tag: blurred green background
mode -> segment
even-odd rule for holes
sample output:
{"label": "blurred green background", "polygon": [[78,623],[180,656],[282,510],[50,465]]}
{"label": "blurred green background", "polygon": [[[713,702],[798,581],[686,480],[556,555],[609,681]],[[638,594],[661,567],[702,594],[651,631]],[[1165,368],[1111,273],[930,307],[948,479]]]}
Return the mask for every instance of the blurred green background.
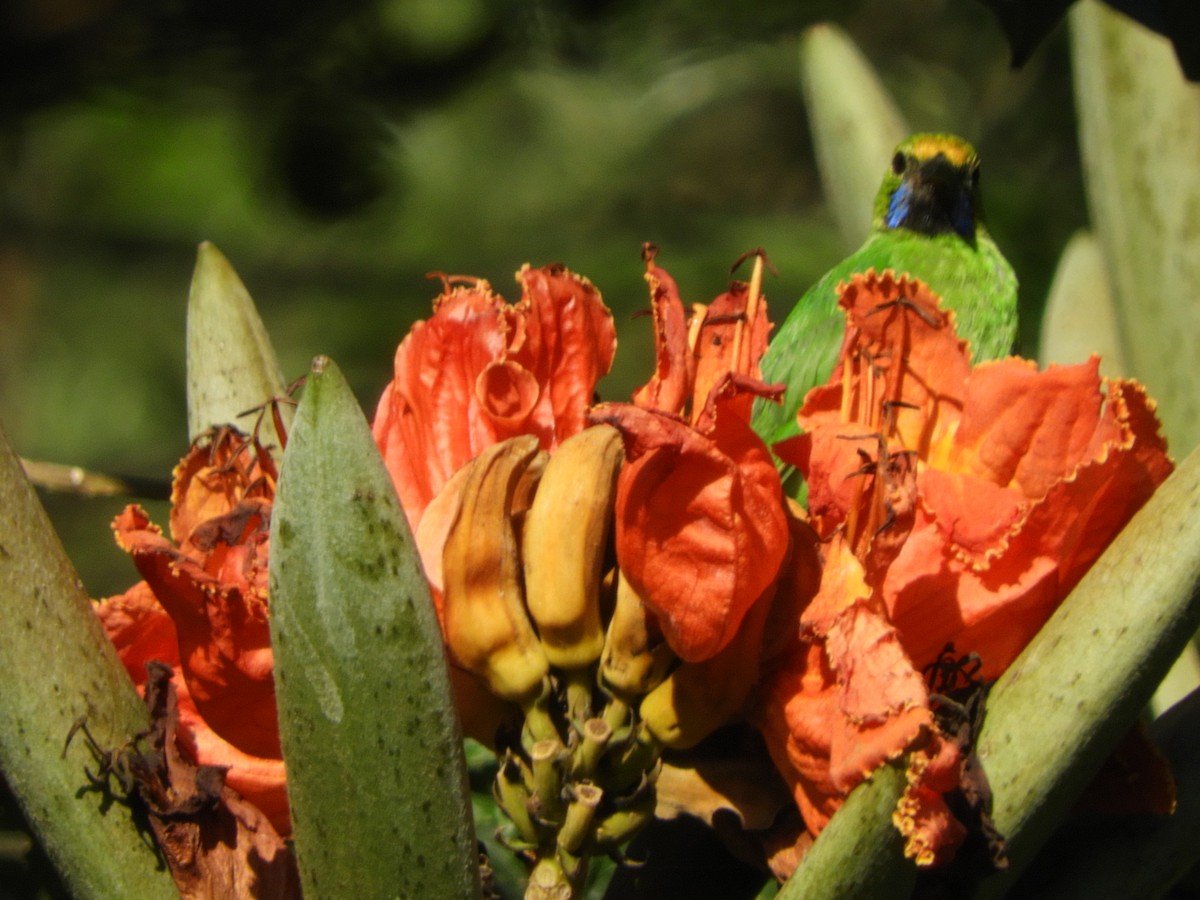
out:
{"label": "blurred green background", "polygon": [[[185,304],[197,241],[212,240],[228,256],[255,297],[289,379],[303,373],[317,352],[335,357],[369,415],[389,376],[395,345],[440,290],[427,271],[480,275],[514,301],[512,273],[523,263],[562,262],[595,282],[616,314],[621,345],[616,370],[600,388],[607,398],[622,399],[651,372],[650,324],[630,316],[647,305],[639,253],[643,240],[657,243],[687,302],[708,300],[725,288],[731,262],[750,247],[765,247],[780,274],[766,285],[777,323],[807,286],[845,252],[822,198],[798,82],[797,47],[803,28],[830,16],[864,49],[915,129],[956,131],[976,143],[982,157],[988,223],[1022,280],[1022,350],[1033,353],[1039,311],[1058,255],[1070,234],[1086,222],[1065,31],[1060,27],[1020,72],[1010,70],[1008,47],[986,6],[945,0],[715,4],[621,0],[379,0],[235,3],[230,0],[12,0],[0,21],[0,421],[20,454],[112,472],[166,478],[187,445],[183,360]],[[111,541],[107,525],[123,501],[44,496],[88,589],[98,597],[127,588],[135,572]]]}

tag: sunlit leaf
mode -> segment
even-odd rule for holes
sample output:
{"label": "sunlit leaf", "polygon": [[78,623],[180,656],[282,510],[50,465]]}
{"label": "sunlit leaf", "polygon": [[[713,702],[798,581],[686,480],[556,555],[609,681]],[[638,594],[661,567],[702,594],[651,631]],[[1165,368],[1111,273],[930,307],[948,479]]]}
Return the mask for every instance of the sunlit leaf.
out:
{"label": "sunlit leaf", "polygon": [[479,896],[478,868],[461,740],[453,708],[438,623],[403,511],[366,423],[338,368],[325,357],[315,360],[283,461],[271,532],[271,626],[282,744],[287,769],[296,848],[305,897],[391,896],[465,898]]}
{"label": "sunlit leaf", "polygon": [[910,132],[898,108],[861,52],[843,31],[830,23],[811,27],[802,38],[800,52],[801,84],[824,190],[847,250],[856,249],[868,235],[879,178],[896,145]]}
{"label": "sunlit leaf", "polygon": [[1116,309],[1102,251],[1096,237],[1088,232],[1079,232],[1071,238],[1061,255],[1047,299],[1041,330],[1039,360],[1043,367],[1052,363],[1065,364],[1085,362],[1092,353],[1101,355],[1101,373],[1107,377],[1126,377],[1129,373],[1124,357]]}
{"label": "sunlit leaf", "polygon": [[1181,457],[1200,442],[1200,392],[1195,365],[1195,348],[1200,341],[1200,192],[1200,86],[1185,82],[1170,43],[1098,3],[1089,1],[1076,4],[1070,15],[1077,104],[1085,180],[1092,217],[1110,273],[1129,374],[1143,382],[1157,401],[1173,451]]}
{"label": "sunlit leaf", "polygon": [[63,880],[75,897],[176,897],[174,883],[136,827],[126,807],[107,803],[103,792],[91,792],[84,767],[97,768],[81,734],[64,750],[64,742],[81,716],[101,750],[111,750],[148,728],[148,715],[104,633],[79,580],[5,436],[0,431],[0,606],[4,611],[0,639],[0,671],[5,675],[0,697],[0,769]]}
{"label": "sunlit leaf", "polygon": [[[194,440],[211,427],[235,423],[245,432],[255,425],[252,417],[238,418],[244,413],[286,393],[285,383],[269,338],[248,291],[224,255],[207,240],[199,245],[189,296],[187,322],[187,382],[189,439]],[[261,441],[280,446],[271,415],[265,415],[259,433]],[[280,404],[279,411],[285,424],[291,419],[291,408]]]}

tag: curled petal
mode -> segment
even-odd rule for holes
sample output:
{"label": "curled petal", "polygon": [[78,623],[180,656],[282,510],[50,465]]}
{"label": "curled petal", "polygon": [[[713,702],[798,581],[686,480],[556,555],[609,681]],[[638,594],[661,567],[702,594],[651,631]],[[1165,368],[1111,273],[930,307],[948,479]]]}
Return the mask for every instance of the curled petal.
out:
{"label": "curled petal", "polygon": [[224,782],[260,809],[279,833],[286,836],[291,830],[288,808],[284,764],[280,758],[261,757],[246,753],[217,734],[197,709],[179,666],[179,652],[174,623],[161,606],[146,581],[140,582],[124,594],[106,599],[97,606],[97,613],[133,683],[143,690],[148,680],[147,666],[153,659],[173,667],[172,681],[178,696],[179,723],[178,740],[192,761],[199,765],[213,765],[228,769]]}
{"label": "curled petal", "polygon": [[593,420],[610,422],[623,432],[628,461],[618,480],[616,541],[618,562],[626,577],[657,616],[669,645],[684,661],[697,661],[713,656],[731,641],[748,609],[775,579],[786,554],[789,539],[779,479],[768,451],[746,422],[735,415],[720,415],[711,434],[701,434],[676,417],[623,404],[604,404],[594,409]]}
{"label": "curled petal", "polygon": [[931,465],[1019,491],[1024,498],[1039,499],[1064,476],[1093,455],[1094,447],[1118,437],[1116,425],[1101,417],[1102,398],[1098,356],[1085,363],[1038,370],[1033,362],[1011,358],[981,365],[972,371],[964,392],[962,417],[952,439],[930,454]]}
{"label": "curled petal", "polygon": [[142,684],[146,679],[146,663],[156,659],[174,667],[179,664],[178,639],[173,621],[159,603],[149,585],[142,580],[124,594],[107,598],[97,605],[96,610],[108,638],[114,646],[123,665],[134,684]]}
{"label": "curled petal", "polygon": [[[1087,433],[1076,441],[1088,455],[1083,461],[1064,459],[1056,480],[1045,485],[1041,496],[1025,499],[1012,487],[997,487],[990,481],[969,475],[926,468],[918,476],[922,506],[911,535],[889,571],[883,589],[891,615],[918,667],[932,661],[948,641],[977,653],[982,661],[981,678],[993,679],[1003,671],[1172,468],[1144,390],[1129,382],[1113,382]],[[1093,365],[1077,366],[1090,380],[1079,392],[1090,396],[1101,384]],[[973,405],[964,407],[964,426],[977,415]],[[1020,406],[1020,396],[1013,396],[1009,405]]]}
{"label": "curled petal", "polygon": [[692,396],[696,363],[689,345],[688,318],[673,278],[663,269],[655,265],[651,254],[645,277],[650,289],[654,334],[656,369],[650,381],[634,393],[632,401],[636,406],[681,415]]}
{"label": "curled petal", "polygon": [[[253,583],[242,578],[226,581],[206,571],[199,562],[176,549],[150,522],[141,508],[130,506],[117,518],[115,527],[119,543],[127,550],[164,610],[172,617],[179,642],[178,657],[194,703],[213,729],[245,751],[258,756],[275,757],[280,756],[269,633],[265,603]],[[265,535],[268,525],[263,509],[245,505],[217,521],[242,539],[248,531]],[[230,567],[240,574],[250,564],[243,553],[233,553],[239,562]],[[224,562],[230,547],[213,545],[213,557]],[[265,541],[259,545],[265,555]]]}
{"label": "curled petal", "polygon": [[498,361],[489,364],[479,376],[476,386],[477,398],[481,409],[495,424],[498,430],[506,432],[518,432],[533,412],[539,396],[539,388],[534,376],[520,365],[510,361]]}
{"label": "curled petal", "polygon": [[[691,354],[696,359],[693,394],[694,413],[693,419],[716,388],[732,373],[749,380],[761,380],[761,370],[758,364],[767,347],[767,338],[771,328],[765,299],[744,283],[734,282],[729,291],[714,299],[702,312]],[[754,395],[748,392],[744,396],[744,417],[748,419]],[[776,400],[782,392],[782,385],[778,392],[771,394]]]}
{"label": "curled petal", "polygon": [[[840,384],[838,410],[865,428],[893,431],[905,448],[921,452],[928,443],[956,427],[965,380],[971,369],[966,342],[959,340],[953,329],[953,314],[940,308],[940,299],[921,282],[888,270],[880,275],[871,271],[853,278],[842,290],[840,303],[847,312],[847,328],[840,362],[830,386]],[[808,402],[800,414],[801,427],[810,428]]]}
{"label": "curled petal", "polygon": [[176,544],[183,546],[199,524],[230,512],[244,499],[255,497],[270,500],[274,495],[277,473],[274,461],[254,440],[229,427],[215,429],[197,440],[175,469],[171,501],[170,532]]}
{"label": "curled petal", "polygon": [[842,792],[833,782],[829,762],[834,731],[840,727],[835,673],[829,668],[822,644],[810,641],[803,644],[797,653],[770,674],[761,688],[763,697],[754,717],[777,768],[790,786],[804,821],[813,834],[819,833],[842,802]]}
{"label": "curled petal", "polygon": [[414,531],[426,507],[455,472],[490,445],[518,434],[534,434],[545,450],[581,429],[598,380],[611,369],[616,340],[611,314],[590,282],[558,266],[536,269],[526,266],[517,274],[525,295],[517,305],[509,305],[483,281],[446,289],[436,302],[432,318],[415,324],[397,349],[394,377],[379,401],[372,429]]}
{"label": "curled petal", "polygon": [[261,757],[245,752],[216,733],[197,709],[188,691],[186,682],[177,670],[172,679],[178,693],[179,722],[178,741],[198,765],[209,765],[227,768],[225,783],[251,802],[266,816],[281,835],[290,835],[291,826],[286,786],[285,766],[281,757]]}
{"label": "curled petal", "polygon": [[469,287],[448,288],[435,302],[434,314],[428,321],[416,323],[398,347],[395,359],[395,376],[379,401],[372,430],[414,529],[422,511],[453,473],[492,441],[494,437],[479,406],[476,384],[479,374],[493,362],[504,358],[508,348],[509,326],[502,299],[483,281]]}
{"label": "curled petal", "polygon": [[911,755],[907,772],[907,786],[893,814],[893,821],[905,839],[905,855],[915,861],[918,866],[936,866],[950,860],[968,832],[951,811],[945,799],[945,794],[958,788],[961,782],[963,760],[959,748],[952,742],[935,737],[930,746],[916,751]]}
{"label": "curled petal", "polygon": [[600,293],[590,281],[558,265],[535,268],[526,265],[516,274],[525,294],[518,309],[525,309],[527,336],[526,345],[512,355],[528,369],[543,389],[537,417],[553,438],[542,442],[543,449],[550,449],[585,427],[587,411],[594,398],[596,383],[610,371],[616,351],[616,332],[611,312],[603,303]]}
{"label": "curled petal", "polygon": [[837,727],[833,729],[829,763],[831,780],[841,791],[848,792],[880,765],[901,755],[934,725],[924,680],[914,668],[896,632],[865,580],[863,567],[840,536],[830,544],[820,590],[800,622],[823,642],[829,666],[836,678]]}

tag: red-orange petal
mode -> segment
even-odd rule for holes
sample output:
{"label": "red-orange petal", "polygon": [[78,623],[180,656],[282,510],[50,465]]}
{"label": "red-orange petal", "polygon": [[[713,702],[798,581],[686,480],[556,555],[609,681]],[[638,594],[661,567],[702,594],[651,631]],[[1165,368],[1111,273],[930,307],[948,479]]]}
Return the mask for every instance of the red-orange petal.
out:
{"label": "red-orange petal", "polygon": [[476,385],[476,393],[480,408],[496,426],[499,433],[519,433],[533,413],[540,394],[538,385],[533,375],[517,363],[506,360],[491,363],[480,373]]}
{"label": "red-orange petal", "polygon": [[125,593],[105,599],[95,607],[106,635],[115,648],[122,663],[135,685],[143,685],[147,679],[146,663],[156,659],[172,666],[179,665],[178,643],[174,623],[158,602],[152,590],[144,580],[136,584]]}
{"label": "red-orange petal", "polygon": [[448,287],[436,302],[432,318],[415,324],[396,350],[394,378],[385,390],[376,409],[372,431],[414,531],[426,507],[453,473],[493,443],[520,434],[534,434],[546,450],[582,428],[598,380],[610,370],[617,342],[611,314],[590,282],[556,265],[537,269],[526,266],[517,274],[525,294],[517,305],[509,305],[482,280],[468,287]]}
{"label": "red-orange petal", "polygon": [[935,736],[927,747],[917,750],[911,755],[907,772],[908,785],[893,814],[893,822],[905,838],[905,855],[922,867],[937,866],[950,860],[966,836],[966,828],[957,820],[945,801],[945,793],[958,787],[961,781],[962,757],[958,745]]}
{"label": "red-orange petal", "polygon": [[914,667],[886,613],[865,579],[865,571],[840,535],[830,543],[820,589],[800,621],[823,644],[830,669],[836,675],[838,713],[830,747],[830,780],[840,790],[847,793],[880,765],[900,755],[933,725],[925,683]]}
{"label": "red-orange petal", "polygon": [[211,728],[208,722],[198,711],[187,689],[187,683],[177,668],[171,679],[177,690],[179,717],[178,741],[197,764],[227,767],[226,784],[256,806],[271,822],[280,835],[285,837],[292,832],[286,785],[285,765],[281,757],[260,757],[246,752],[224,739]]}
{"label": "red-orange petal", "polygon": [[183,547],[197,525],[228,513],[244,499],[251,496],[269,500],[273,499],[277,475],[274,461],[256,442],[232,427],[220,427],[197,439],[174,470],[170,518],[170,533],[176,544]]}
{"label": "red-orange petal", "polygon": [[436,301],[431,319],[416,323],[398,347],[395,359],[395,376],[379,401],[372,430],[411,524],[415,528],[422,511],[450,475],[494,439],[480,408],[475,387],[480,372],[491,363],[504,357],[508,347],[509,327],[504,301],[483,281],[469,287],[447,288]]}
{"label": "red-orange petal", "polygon": [[[165,539],[137,506],[130,506],[117,518],[115,526],[119,543],[130,554],[158,601],[173,620],[179,643],[178,657],[194,702],[209,725],[226,739],[252,755],[270,757],[280,756],[269,631],[265,608],[248,583],[223,583]],[[265,529],[267,524],[260,514],[252,528]]]}
{"label": "red-orange petal", "polygon": [[[694,385],[692,389],[693,423],[698,424],[697,419],[715,389],[732,374],[749,381],[761,380],[759,361],[765,351],[771,325],[768,319],[765,297],[758,296],[753,310],[747,309],[752,294],[747,284],[738,282],[731,285],[730,290],[714,299],[702,312],[703,317],[698,328],[691,354],[695,361]],[[741,417],[748,419],[754,399],[754,394],[746,393],[744,399],[745,409]],[[752,314],[754,322],[747,321]]]}
{"label": "red-orange petal", "polygon": [[525,310],[525,339],[522,346],[511,351],[511,355],[531,372],[542,390],[537,412],[539,427],[545,429],[549,437],[542,442],[542,448],[547,450],[586,427],[587,411],[593,401],[596,385],[611,369],[616,349],[616,332],[611,312],[604,303],[598,290],[589,280],[558,265],[535,268],[525,265],[516,275],[523,288],[523,298],[517,310]]}
{"label": "red-orange petal", "polygon": [[842,802],[842,793],[833,782],[829,764],[833,733],[840,726],[835,673],[828,666],[822,643],[805,642],[793,656],[767,677],[762,687],[763,699],[756,711],[755,719],[777,768],[790,786],[804,821],[814,836],[822,829]]}
{"label": "red-orange petal", "polygon": [[655,371],[648,383],[633,394],[632,402],[638,407],[682,415],[692,395],[696,364],[688,341],[688,317],[679,295],[675,281],[667,271],[656,265],[650,255],[645,276],[650,288],[652,317],[654,325]]}
{"label": "red-orange petal", "polygon": [[668,643],[682,659],[693,662],[711,657],[729,643],[750,606],[776,577],[786,553],[789,539],[779,479],[768,451],[754,432],[736,415],[720,415],[710,436],[700,433],[678,418],[627,404],[603,404],[594,410],[593,419],[617,425],[625,437],[627,460],[618,481],[616,544],[621,571],[657,615]]}

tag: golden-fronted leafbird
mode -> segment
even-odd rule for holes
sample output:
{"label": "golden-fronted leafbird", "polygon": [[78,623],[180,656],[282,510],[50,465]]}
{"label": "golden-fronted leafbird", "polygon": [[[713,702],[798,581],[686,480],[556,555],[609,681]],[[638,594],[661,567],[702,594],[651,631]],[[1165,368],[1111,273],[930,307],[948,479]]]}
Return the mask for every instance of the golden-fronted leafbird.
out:
{"label": "golden-fronted leafbird", "polygon": [[761,362],[764,381],[787,385],[782,404],[758,400],[752,425],[769,445],[798,433],[795,417],[809,389],[829,380],[840,349],[845,320],[837,302],[837,286],[858,272],[890,270],[922,279],[955,313],[959,336],[969,340],[975,361],[1006,356],[1011,352],[1017,329],[1017,279],[985,227],[980,200],[979,161],[971,145],[958,137],[944,134],[915,134],[896,148],[876,198],[871,234],[861,248],[835,266],[802,296],[772,341]]}

